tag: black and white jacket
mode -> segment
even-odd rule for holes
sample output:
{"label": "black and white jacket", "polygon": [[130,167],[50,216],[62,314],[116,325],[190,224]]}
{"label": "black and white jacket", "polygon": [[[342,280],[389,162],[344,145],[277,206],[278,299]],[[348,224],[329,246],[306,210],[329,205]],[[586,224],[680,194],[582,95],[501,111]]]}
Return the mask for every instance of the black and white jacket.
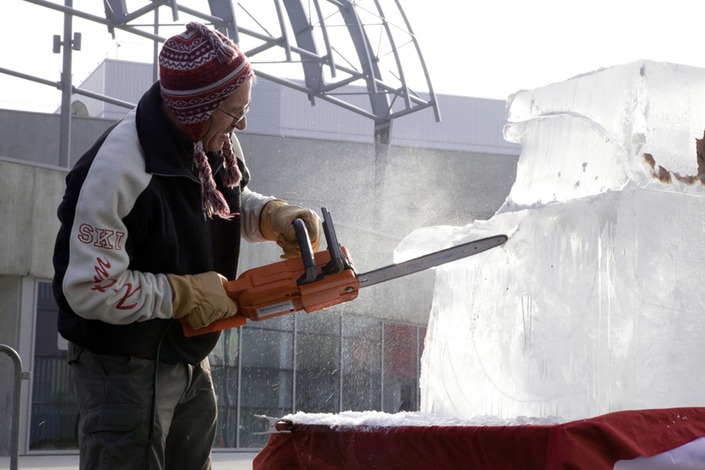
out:
{"label": "black and white jacket", "polygon": [[[64,338],[97,353],[120,354],[157,359],[171,363],[198,363],[210,353],[219,338],[219,332],[190,338],[183,336],[180,326],[172,317],[172,290],[165,274],[194,274],[215,270],[231,280],[236,276],[241,236],[251,242],[265,241],[259,231],[259,216],[262,206],[271,199],[246,189],[249,173],[242,158],[237,160],[243,176],[240,186],[230,190],[222,184],[222,156],[209,156],[216,184],[225,197],[232,211],[241,213],[231,220],[207,219],[203,216],[200,183],[192,165],[192,143],[169,122],[162,108],[158,84],[144,94],[136,108],[103,135],[68,174],[66,192],[58,210],[61,225],[54,250],[54,294],[59,307],[58,329]],[[239,145],[233,135],[233,147]]]}

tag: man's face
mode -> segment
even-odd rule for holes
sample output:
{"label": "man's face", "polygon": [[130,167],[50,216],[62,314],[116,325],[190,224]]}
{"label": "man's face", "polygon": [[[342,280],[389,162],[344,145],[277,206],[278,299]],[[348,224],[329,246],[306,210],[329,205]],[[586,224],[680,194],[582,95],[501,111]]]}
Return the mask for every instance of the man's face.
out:
{"label": "man's face", "polygon": [[205,150],[209,151],[218,152],[222,150],[223,145],[234,129],[244,130],[247,124],[245,115],[249,107],[251,96],[252,79],[248,78],[238,89],[229,96],[213,111],[205,128],[206,130],[202,137],[202,140]]}

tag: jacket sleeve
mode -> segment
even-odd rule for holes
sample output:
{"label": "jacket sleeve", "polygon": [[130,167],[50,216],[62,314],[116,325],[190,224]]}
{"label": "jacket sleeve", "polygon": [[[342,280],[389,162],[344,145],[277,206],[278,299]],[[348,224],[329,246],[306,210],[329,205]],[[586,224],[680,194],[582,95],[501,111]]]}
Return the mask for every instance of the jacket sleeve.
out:
{"label": "jacket sleeve", "polygon": [[172,289],[165,274],[139,272],[128,269],[130,258],[126,245],[130,237],[123,219],[133,208],[139,196],[150,182],[152,176],[144,171],[144,162],[137,138],[133,112],[124,119],[106,139],[96,154],[79,188],[68,188],[67,193],[72,190],[75,201],[74,217],[65,246],[69,254],[61,289],[68,304],[75,313],[84,318],[118,325],[158,318],[172,318]]}
{"label": "jacket sleeve", "polygon": [[236,133],[234,131],[231,135],[231,141],[233,150],[238,160],[244,181],[242,188],[240,208],[241,216],[241,236],[247,241],[251,243],[257,243],[267,241],[262,235],[259,228],[259,223],[261,211],[265,204],[276,198],[265,196],[253,191],[247,186],[249,179],[249,172],[246,167],[244,153]]}
{"label": "jacket sleeve", "polygon": [[254,243],[268,241],[261,233],[259,226],[260,216],[262,208],[270,201],[275,199],[275,197],[265,196],[251,190],[245,186],[241,196],[241,216],[242,224],[241,233],[243,238],[249,242]]}

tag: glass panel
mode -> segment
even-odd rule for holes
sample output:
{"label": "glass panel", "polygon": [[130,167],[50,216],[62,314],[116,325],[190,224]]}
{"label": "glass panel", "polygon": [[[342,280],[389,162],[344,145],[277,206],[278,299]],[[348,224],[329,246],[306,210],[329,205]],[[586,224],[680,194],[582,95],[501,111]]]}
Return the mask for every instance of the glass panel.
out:
{"label": "glass panel", "polygon": [[223,330],[221,338],[209,357],[218,406],[218,428],[215,441],[215,447],[225,447],[232,448],[237,447],[237,418],[238,396],[238,377],[240,332],[239,328]]}
{"label": "glass panel", "polygon": [[308,314],[297,315],[296,368],[296,410],[311,413],[332,413],[340,411],[340,392],[341,388],[340,359],[340,316],[330,309],[325,311]]}
{"label": "glass panel", "polygon": [[381,354],[382,322],[377,319],[363,317],[345,316],[343,320],[343,399],[342,410],[358,411],[381,410]]}
{"label": "glass panel", "polygon": [[417,411],[419,407],[418,401],[417,354],[417,328],[411,325],[384,323],[384,376],[383,411],[393,413],[401,411]]}
{"label": "glass panel", "polygon": [[58,348],[59,337],[56,326],[57,322],[58,310],[51,291],[51,284],[47,282],[38,282],[38,290],[34,358],[34,368],[32,372],[32,397],[29,450],[63,449],[76,449],[78,445],[77,431],[78,415],[78,408],[75,401],[69,374],[66,351]]}
{"label": "glass panel", "polygon": [[[216,447],[261,449],[266,443],[267,436],[253,434],[266,429],[266,423],[254,415],[282,416],[292,412],[296,387],[296,410],[312,413],[317,412],[334,413],[343,410],[382,410],[390,412],[418,409],[418,368],[425,329],[409,325],[386,323],[373,318],[340,315],[329,309],[322,312],[284,316],[261,322],[252,322],[240,329],[227,330],[210,356],[219,409]],[[57,346],[58,335],[56,329],[57,311],[49,282],[38,283],[37,315],[30,429],[30,450],[76,449],[78,413],[73,394],[65,352]],[[294,354],[296,354],[296,384],[294,384]]]}
{"label": "glass panel", "polygon": [[242,384],[239,447],[248,448],[256,448],[263,447],[267,440],[267,436],[256,435],[252,433],[263,431],[266,427],[265,422],[255,417],[255,415],[265,415],[278,417],[291,413],[293,400],[293,314],[259,322],[252,322],[242,328],[242,346],[241,353],[242,369],[241,376]]}

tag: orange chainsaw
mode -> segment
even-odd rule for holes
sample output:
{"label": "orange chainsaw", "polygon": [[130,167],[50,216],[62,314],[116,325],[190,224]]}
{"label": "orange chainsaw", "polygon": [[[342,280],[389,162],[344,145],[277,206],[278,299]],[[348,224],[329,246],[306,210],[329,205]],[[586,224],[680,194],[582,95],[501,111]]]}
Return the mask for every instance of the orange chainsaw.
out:
{"label": "orange chainsaw", "polygon": [[302,219],[295,219],[294,224],[302,257],[287,260],[251,269],[243,273],[236,279],[225,283],[226,293],[238,304],[238,313],[234,316],[216,321],[202,328],[192,329],[186,322],[182,321],[184,335],[189,337],[245,325],[248,320],[259,321],[303,310],[309,313],[356,299],[360,289],[366,287],[470,256],[501,245],[507,240],[507,235],[497,235],[458,245],[403,262],[391,265],[362,274],[356,273],[348,250],[338,243],[330,214],[323,206],[323,228],[328,249],[314,254],[305,224]]}

